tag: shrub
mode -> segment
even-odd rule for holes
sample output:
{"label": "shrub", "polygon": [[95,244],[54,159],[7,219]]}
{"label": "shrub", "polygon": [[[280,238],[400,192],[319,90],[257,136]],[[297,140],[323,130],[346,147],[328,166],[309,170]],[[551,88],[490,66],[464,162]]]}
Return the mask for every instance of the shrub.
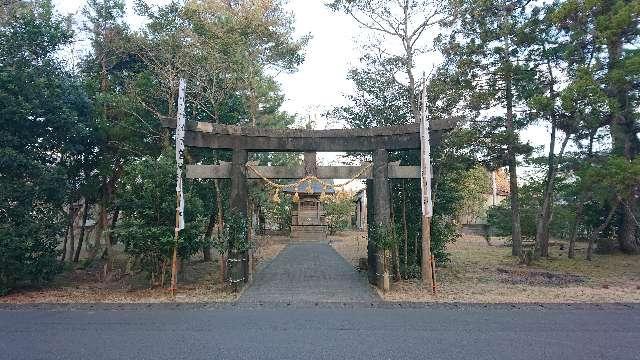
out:
{"label": "shrub", "polygon": [[337,194],[334,196],[327,196],[327,199],[324,204],[324,209],[326,213],[327,224],[329,229],[330,234],[335,234],[336,232],[343,231],[351,227],[352,216],[356,210],[351,196],[344,196]]}
{"label": "shrub", "polygon": [[226,251],[243,252],[248,250],[252,247],[247,236],[247,224],[246,217],[236,211],[230,211],[225,218],[225,222],[223,231],[221,235],[221,242],[217,247],[222,251]]}
{"label": "shrub", "polygon": [[61,265],[57,259],[60,252],[57,248],[61,227],[57,224],[41,224],[35,221],[24,221],[18,227],[7,224],[0,225],[0,295],[5,294],[16,286],[28,284],[38,285],[51,280],[61,269]]}
{"label": "shrub", "polygon": [[[124,243],[126,253],[136,260],[140,270],[147,271],[152,278],[156,278],[171,260],[173,252],[176,202],[175,181],[175,162],[171,156],[162,155],[158,159],[144,158],[126,166],[122,182],[123,183],[118,204],[124,215],[115,230],[118,240]],[[178,254],[181,259],[187,259],[200,250],[208,241],[202,236],[204,223],[202,202],[188,188],[185,183],[184,193],[185,201],[185,229],[180,231],[178,246]]]}

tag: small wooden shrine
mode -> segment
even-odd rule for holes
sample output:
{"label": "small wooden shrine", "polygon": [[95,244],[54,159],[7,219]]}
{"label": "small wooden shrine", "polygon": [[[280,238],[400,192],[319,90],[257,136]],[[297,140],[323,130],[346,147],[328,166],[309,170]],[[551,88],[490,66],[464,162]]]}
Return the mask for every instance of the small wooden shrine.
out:
{"label": "small wooden shrine", "polygon": [[296,188],[290,188],[283,191],[292,195],[294,202],[294,209],[292,210],[291,233],[292,240],[310,240],[323,241],[327,239],[328,227],[325,213],[321,199],[323,193],[328,196],[334,194],[334,190],[329,188],[325,189],[319,182],[308,182],[300,185]]}

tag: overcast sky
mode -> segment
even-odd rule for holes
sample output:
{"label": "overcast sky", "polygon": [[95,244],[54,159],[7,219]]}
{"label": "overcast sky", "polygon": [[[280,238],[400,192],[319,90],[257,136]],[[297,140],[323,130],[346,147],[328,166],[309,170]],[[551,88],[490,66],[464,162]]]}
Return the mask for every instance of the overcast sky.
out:
{"label": "overcast sky", "polygon": [[[290,0],[286,9],[294,14],[296,22],[296,37],[311,34],[312,38],[305,50],[306,59],[297,72],[290,74],[284,73],[278,74],[277,79],[282,85],[282,89],[287,99],[283,109],[289,112],[298,114],[302,118],[306,119],[310,115],[314,118],[318,118],[317,128],[327,128],[328,124],[319,118],[320,114],[346,101],[344,95],[352,92],[351,82],[346,79],[347,71],[352,67],[357,65],[360,54],[355,40],[359,30],[349,16],[333,13],[324,5],[325,1],[321,0]],[[84,1],[54,0],[61,13],[78,13],[84,5]],[[131,7],[132,0],[127,0],[129,16],[127,20],[134,28],[140,26],[142,19],[133,15]],[[150,0],[149,3],[161,5],[170,2],[166,0]]]}
{"label": "overcast sky", "polygon": [[[346,77],[349,70],[358,64],[361,53],[362,44],[366,42],[369,35],[358,26],[349,16],[332,12],[324,5],[329,0],[289,0],[286,7],[295,17],[296,35],[301,36],[309,33],[312,37],[305,51],[306,59],[297,72],[290,74],[279,74],[276,79],[281,83],[286,99],[284,110],[297,114],[300,119],[307,119],[309,116],[316,121],[315,128],[319,129],[332,128],[342,128],[342,124],[331,123],[321,116],[324,112],[346,102],[345,96],[353,92],[353,85]],[[534,145],[545,145],[545,139],[548,139],[545,128],[535,127],[525,132],[522,137]],[[84,4],[83,0],[53,0],[61,13],[78,13]],[[438,61],[437,55],[432,53],[424,55],[417,60],[417,73],[430,70]],[[128,21],[134,28],[140,26],[142,19],[133,15],[131,7],[132,0],[127,0],[128,10]],[[324,164],[336,163],[339,159],[338,154],[326,153],[318,155],[319,161]],[[150,0],[149,3],[161,5],[170,2],[166,0]],[[396,44],[389,40],[388,49],[396,48]]]}

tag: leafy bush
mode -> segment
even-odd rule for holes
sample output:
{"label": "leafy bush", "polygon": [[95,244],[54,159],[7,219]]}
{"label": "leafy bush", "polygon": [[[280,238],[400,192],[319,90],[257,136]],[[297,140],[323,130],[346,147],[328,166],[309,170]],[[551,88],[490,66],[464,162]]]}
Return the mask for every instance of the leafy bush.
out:
{"label": "leafy bush", "polygon": [[278,201],[274,202],[273,192],[270,188],[263,185],[259,185],[250,187],[250,196],[253,202],[258,205],[264,218],[265,223],[272,224],[277,224],[279,230],[289,230],[291,225],[291,217],[292,201],[291,196],[283,196],[281,193],[277,198]]}
{"label": "leafy bush", "polygon": [[392,225],[375,225],[370,228],[370,232],[369,236],[371,240],[376,246],[377,249],[385,251],[391,251],[397,243],[399,238],[399,229],[398,229]]}
{"label": "leafy bush", "polygon": [[251,244],[247,236],[247,222],[246,217],[236,211],[230,211],[225,218],[225,222],[223,231],[221,235],[222,244],[218,244],[218,248],[223,251],[245,252],[251,248]]}
{"label": "leafy bush", "polygon": [[[530,182],[520,187],[519,191],[521,226],[521,231],[523,239],[534,241],[536,234],[536,228],[538,216],[541,207],[543,188],[543,182],[530,181]],[[550,234],[557,238],[568,238],[571,225],[575,217],[574,210],[564,201],[559,200],[565,194],[561,191],[557,191],[555,197],[552,220],[550,224]],[[511,213],[510,198],[506,198],[502,202],[495,206],[491,206],[487,212],[487,221],[493,232],[493,235],[500,236],[511,236],[512,227],[511,220]],[[565,186],[559,189],[565,189]]]}
{"label": "leafy bush", "polygon": [[27,284],[37,285],[50,280],[61,270],[61,265],[57,258],[60,253],[57,249],[59,232],[61,227],[57,224],[49,225],[41,224],[35,221],[21,223],[20,227],[13,227],[7,224],[0,225],[0,295],[6,294],[10,290],[18,285]]}
{"label": "leafy bush", "polygon": [[337,194],[334,196],[327,196],[327,199],[323,205],[326,215],[327,222],[330,234],[335,234],[336,232],[343,231],[351,227],[352,216],[355,211],[355,207],[351,198],[353,197]]}
{"label": "leafy bush", "polygon": [[[118,204],[123,213],[123,219],[117,225],[115,230],[118,240],[123,242],[125,246],[125,252],[135,259],[140,269],[149,273],[155,279],[170,262],[173,253],[176,202],[175,181],[175,162],[171,156],[162,155],[157,159],[145,158],[136,161],[126,166],[122,182],[123,184]],[[202,202],[188,190],[188,186],[185,186],[185,229],[181,230],[178,245],[178,254],[181,259],[187,259],[201,249],[207,242],[202,235],[204,220],[202,216],[203,210]]]}
{"label": "leafy bush", "polygon": [[491,180],[489,175],[485,168],[480,166],[476,166],[463,173],[462,181],[460,185],[460,194],[462,198],[458,210],[458,217],[463,219],[472,220],[484,216],[484,213],[487,200],[485,194],[490,193],[491,189]]}

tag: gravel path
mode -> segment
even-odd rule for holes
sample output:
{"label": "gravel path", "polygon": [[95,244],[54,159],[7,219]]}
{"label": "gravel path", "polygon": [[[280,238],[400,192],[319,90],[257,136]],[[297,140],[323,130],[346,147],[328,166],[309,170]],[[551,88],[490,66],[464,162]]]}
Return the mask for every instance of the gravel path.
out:
{"label": "gravel path", "polygon": [[240,303],[278,302],[296,303],[305,302],[377,302],[379,298],[372,288],[367,283],[364,275],[359,273],[331,247],[323,242],[291,243],[274,259],[256,274],[253,284],[244,292],[239,300]]}

